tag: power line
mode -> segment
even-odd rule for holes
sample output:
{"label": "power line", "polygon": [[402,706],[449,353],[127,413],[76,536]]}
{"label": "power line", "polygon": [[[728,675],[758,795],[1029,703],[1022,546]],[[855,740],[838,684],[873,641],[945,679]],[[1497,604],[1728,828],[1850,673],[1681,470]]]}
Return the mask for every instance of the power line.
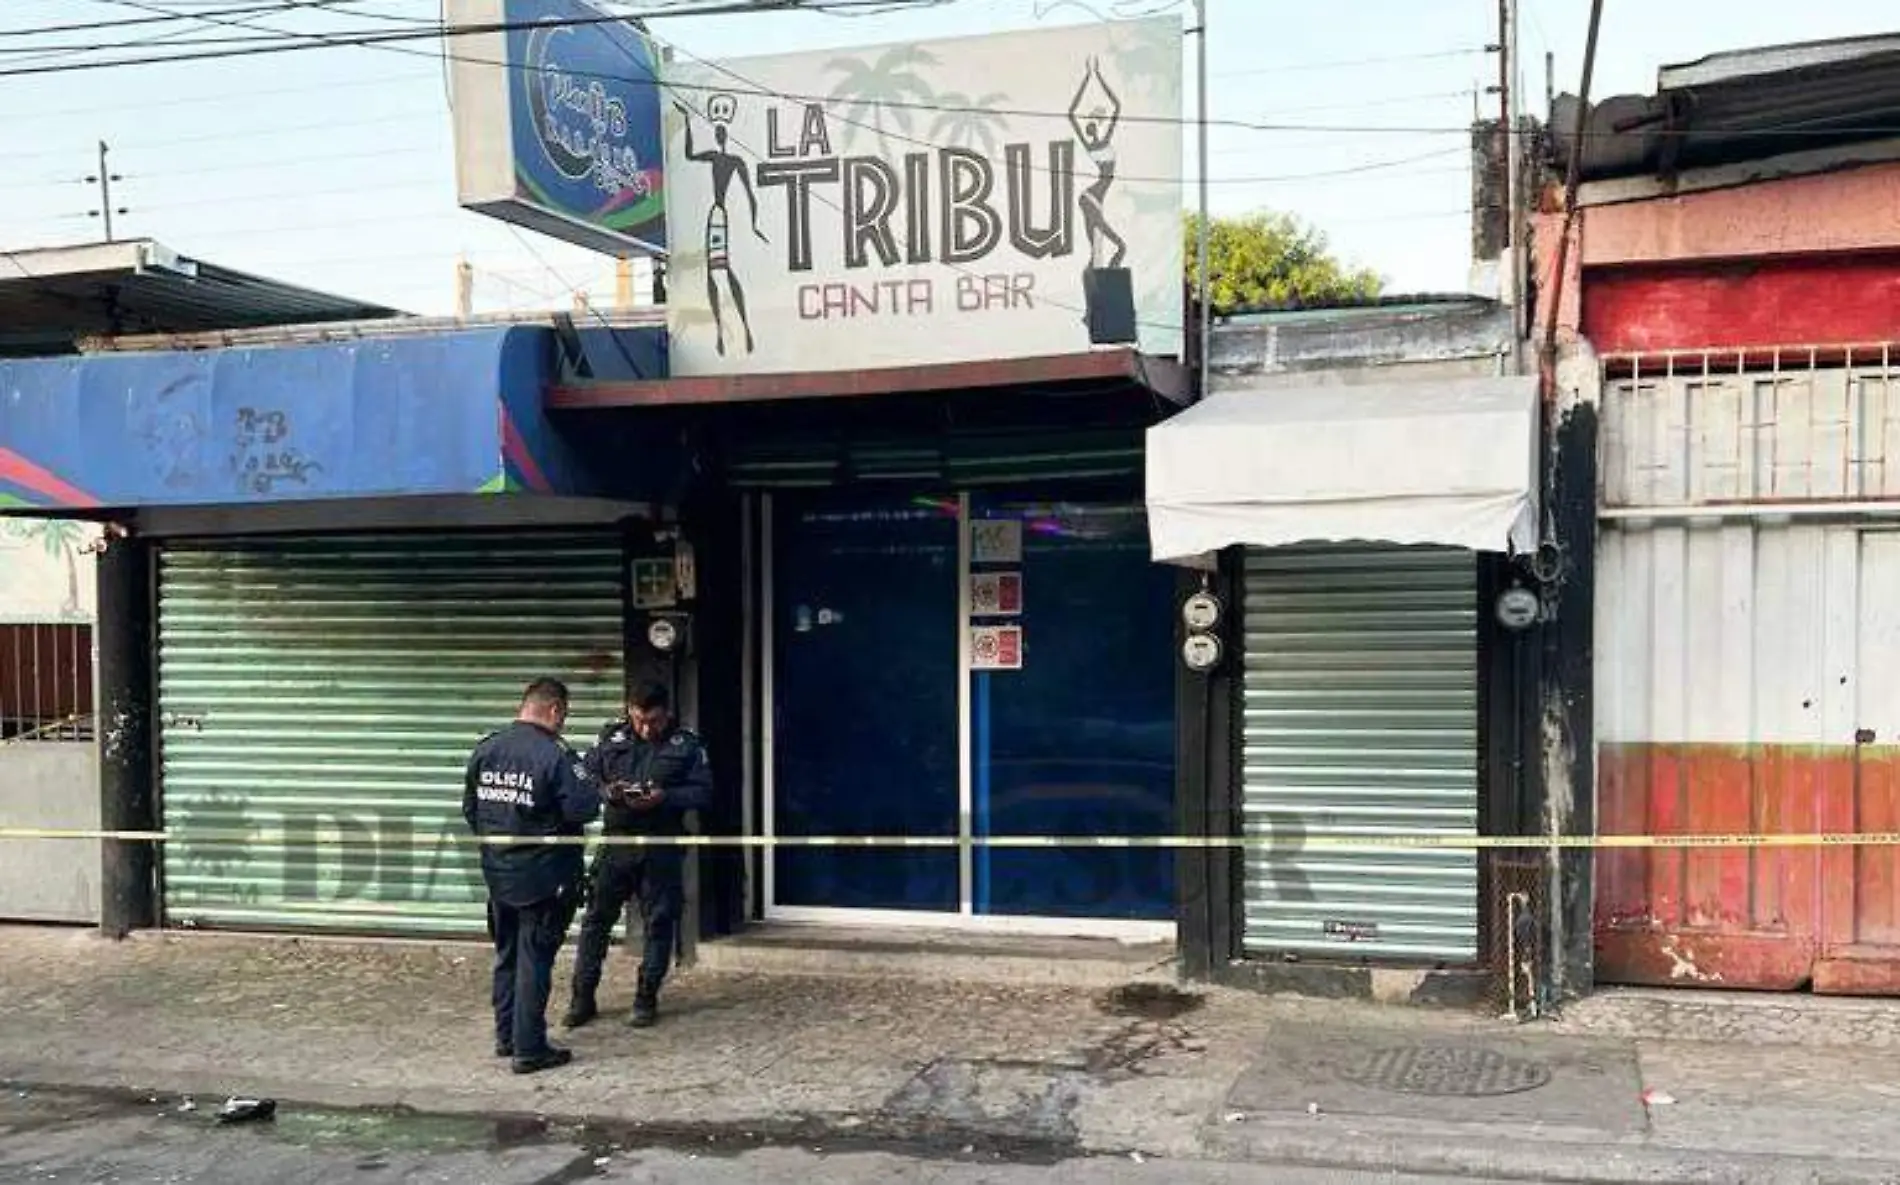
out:
{"label": "power line", "polygon": [[[1413,164],[1464,156],[1465,148],[1439,148],[1423,153],[1359,163],[1339,168],[1290,173],[1228,176],[1210,175],[1209,183],[1219,185],[1258,185],[1332,178],[1399,168]],[[313,161],[387,158],[394,155],[413,155],[414,148],[387,148],[329,154],[251,159],[236,165],[178,169],[138,174],[137,179],[144,180],[156,177],[214,175]],[[122,154],[129,151],[157,152],[183,145],[249,140],[260,133],[247,131],[224,131],[199,135],[115,145],[115,151]],[[436,111],[418,111],[359,121],[333,121],[273,128],[271,132],[378,126],[436,115]],[[1198,173],[1160,176],[1120,175],[1117,180],[1163,184],[1193,181]],[[68,184],[67,177],[40,181],[0,183],[0,191],[14,191]],[[890,137],[927,147],[941,147],[937,142],[890,132]],[[47,150],[15,155],[22,159],[62,155],[64,150]],[[841,115],[840,122],[869,128]],[[305,191],[285,191],[280,196],[296,196]]]}
{"label": "power line", "polygon": [[[322,82],[275,88],[246,89],[246,98],[256,97],[306,94],[318,91],[329,93],[340,90],[373,89],[406,84],[412,80],[409,76],[392,74],[383,77],[332,82]],[[232,97],[220,94],[156,100],[148,102],[141,100],[138,107],[140,111],[212,104],[229,105]],[[123,105],[104,105],[95,107],[36,110],[35,115],[40,119],[122,113],[125,109]],[[419,73],[415,79],[426,77]]]}
{"label": "power line", "polygon": [[[713,0],[696,6],[663,7],[633,14],[603,15],[469,25],[447,33],[438,21],[419,18],[389,18],[424,27],[394,31],[346,31],[335,34],[251,28],[255,32],[268,32],[291,43],[273,44],[242,50],[216,50],[202,54],[161,55],[76,64],[66,68],[77,71],[292,51],[326,46],[359,47],[457,35],[478,35],[548,28],[567,28],[620,24],[635,19],[757,14],[761,11],[756,0]],[[342,0],[280,0],[274,4],[200,13],[182,12],[129,0],[103,0],[147,13],[146,17],[103,23],[106,28],[152,23],[193,22],[230,25],[229,15],[290,15],[303,11],[322,11]],[[82,29],[86,26],[45,26],[6,31],[8,36],[38,37],[64,28]],[[891,0],[834,0],[824,8],[841,9],[888,5]],[[137,44],[101,42],[82,47],[88,53],[133,47]],[[49,67],[7,73],[50,73],[59,71]]]}
{"label": "power line", "polygon": [[[1228,180],[1238,182],[1254,182],[1309,179],[1316,176],[1331,175],[1347,175],[1379,168],[1401,165],[1417,160],[1446,155],[1450,153],[1435,153],[1420,157],[1411,157],[1389,162],[1371,162],[1339,170],[1323,170],[1316,173],[1294,174],[1256,178],[1236,178]],[[756,93],[782,98],[795,97],[761,88],[756,83],[733,70],[715,63],[705,63],[709,66],[744,84]],[[288,230],[307,230],[339,225],[361,225],[361,221],[352,223],[323,223],[292,227],[279,226],[268,228],[259,228],[247,233],[276,233]],[[706,87],[687,84],[666,84],[666,89],[730,91],[731,87]],[[909,106],[940,110],[959,110],[956,106],[944,104],[890,104],[894,106]],[[1446,212],[1421,215],[1402,215],[1398,217],[1443,217],[1462,212]],[[914,138],[898,135],[898,139],[907,139],[933,147],[937,146],[932,142],[915,140]],[[487,64],[502,67],[513,65],[509,63],[480,63],[478,59],[478,64]],[[558,280],[562,278],[549,266],[547,270]],[[1171,330],[1177,327],[1167,322],[1163,327]],[[821,204],[831,204],[829,200],[820,196]],[[756,150],[743,146],[756,155]],[[1167,178],[1163,180],[1178,180],[1181,178]],[[389,221],[385,218],[376,221]]]}
{"label": "power line", "polygon": [[1332,111],[1362,110],[1383,107],[1440,101],[1453,98],[1468,99],[1473,95],[1475,87],[1467,87],[1455,90],[1427,92],[1291,107],[1280,107],[1271,109],[1265,114],[1276,117],[1291,114]]}
{"label": "power line", "polygon": [[[185,168],[128,174],[129,179],[140,180],[169,177],[197,177],[259,171],[263,169],[278,169],[285,165],[313,162],[349,161],[397,157],[412,157],[416,156],[414,148],[393,147],[379,150],[358,150],[327,154],[300,154],[296,156],[264,159],[250,159],[241,164],[203,168]],[[25,189],[42,188],[71,183],[71,178],[46,181],[0,184],[0,191],[16,191]]]}
{"label": "power line", "polygon": [[[117,68],[258,56],[324,48],[380,48],[408,55],[527,72],[541,71],[525,64],[410,48],[399,43],[435,40],[523,29],[593,25],[627,21],[631,17],[613,16],[454,27],[372,33],[327,34],[278,31],[284,41],[229,49],[22,68],[0,68],[0,78],[59,74]],[[1469,125],[1389,125],[1275,122],[1213,117],[1205,122],[1210,127],[1267,133],[1469,136]],[[1016,108],[980,108],[969,105],[887,99],[869,101],[878,108],[943,113],[965,113],[1066,120],[1067,112]],[[728,93],[832,107],[840,101],[831,96],[771,90],[754,86],[744,89],[669,81],[662,85],[674,91]],[[756,4],[728,0],[695,8],[668,8],[642,13],[644,19],[758,13]],[[1584,129],[1583,136],[1593,138],[1694,134],[1691,129],[1644,128]],[[1200,121],[1178,116],[1124,115],[1124,123],[1197,127]],[[1806,127],[1788,126],[1737,133],[1762,138],[1811,135]],[[570,77],[634,83],[642,80],[581,70],[566,70]],[[825,9],[875,7],[891,0],[834,0]],[[1840,133],[1892,134],[1900,129],[1900,125],[1834,129]]]}
{"label": "power line", "polygon": [[1287,63],[1243,70],[1215,72],[1211,77],[1255,77],[1288,73],[1343,69],[1408,62],[1467,58],[1481,56],[1489,51],[1486,46],[1466,46],[1440,50],[1327,61]]}
{"label": "power line", "polygon": [[[136,18],[0,30],[0,39],[25,38],[72,32],[106,31],[149,25],[201,21],[224,16],[286,14],[298,11],[323,9],[345,2],[340,0],[274,0],[270,3],[258,3],[203,12],[154,14]],[[360,16],[370,16],[374,14],[356,13]]]}
{"label": "power line", "polygon": [[[398,43],[547,27],[577,27],[625,22],[625,16],[591,16],[546,21],[514,22],[441,28],[431,23],[429,29],[394,32],[335,34],[297,32],[219,20],[212,21],[283,39],[269,44],[251,44],[238,48],[52,66],[0,69],[0,77],[9,77],[281,53],[325,47],[385,48],[391,51],[505,69],[536,71],[521,63],[475,58],[448,52],[410,49]],[[1247,130],[1335,132],[1363,131],[1411,134],[1438,133],[1467,134],[1468,128],[1385,128],[1274,124],[1215,118],[1208,125]],[[881,108],[951,113],[980,111],[987,114],[1037,118],[1066,119],[1068,113],[881,99],[874,104]],[[648,17],[717,15],[758,10],[750,4],[718,3],[694,8],[661,9],[644,15]],[[832,97],[772,91],[750,84],[750,95],[802,102],[834,104]],[[1179,116],[1130,116],[1124,116],[1126,122],[1182,126],[1194,122]],[[734,88],[701,86],[669,80],[666,85],[673,90],[730,91]],[[638,80],[570,69],[570,76],[622,82]],[[148,12],[179,15],[135,0],[108,0]],[[883,4],[887,0],[839,0],[829,8]],[[703,59],[696,59],[735,78],[739,76]]]}
{"label": "power line", "polygon": [[[255,139],[267,135],[273,136],[283,133],[383,126],[427,118],[438,118],[442,113],[434,108],[398,112],[361,120],[328,120],[302,124],[274,125],[268,128],[229,130],[169,138],[155,141],[136,141],[115,146],[120,150],[151,151],[168,149],[183,145]],[[65,155],[66,149],[49,149],[10,154],[12,159],[20,160]]]}
{"label": "power line", "polygon": [[572,285],[540,254],[516,227],[508,224],[507,229],[526,251],[537,260],[556,281],[569,291],[581,295],[580,306],[594,316],[608,332],[608,337],[636,379],[645,379],[647,375],[612,325],[586,296],[585,288]]}
{"label": "power line", "polygon": [[429,189],[438,192],[442,184],[439,178],[431,177],[404,181],[373,184],[362,184],[326,189],[300,189],[219,195],[172,202],[145,203],[140,207],[143,213],[166,210],[224,206],[285,198],[323,197]]}
{"label": "power line", "polygon": [[[0,54],[19,54],[24,56],[7,59],[9,65],[17,65],[33,62],[55,61],[81,57],[92,51],[89,47],[62,47],[28,46],[13,48],[0,46]],[[197,30],[189,26],[134,40],[125,44],[129,46],[148,46],[180,41],[191,36]],[[190,44],[195,45],[203,43],[193,39]]]}

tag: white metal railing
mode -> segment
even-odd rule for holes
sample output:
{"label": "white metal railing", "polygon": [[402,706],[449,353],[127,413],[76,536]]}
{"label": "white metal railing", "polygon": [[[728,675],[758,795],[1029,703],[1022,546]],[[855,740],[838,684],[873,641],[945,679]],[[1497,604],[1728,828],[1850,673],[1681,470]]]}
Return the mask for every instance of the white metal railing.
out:
{"label": "white metal railing", "polygon": [[1599,498],[1600,516],[1608,520],[1720,520],[1737,518],[1900,515],[1900,342],[1867,345],[1728,348],[1607,355],[1601,359],[1602,421]]}

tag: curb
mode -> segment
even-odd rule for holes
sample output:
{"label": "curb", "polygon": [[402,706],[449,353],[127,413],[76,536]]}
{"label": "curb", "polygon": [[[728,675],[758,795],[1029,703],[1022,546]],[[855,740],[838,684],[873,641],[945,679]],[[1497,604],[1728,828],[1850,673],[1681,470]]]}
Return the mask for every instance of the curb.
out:
{"label": "curb", "polygon": [[1804,1157],[1725,1153],[1708,1149],[1606,1140],[1590,1143],[1569,1139],[1515,1138],[1508,1142],[1432,1125],[1370,1126],[1323,1117],[1303,1120],[1249,1115],[1235,1123],[1211,1123],[1202,1133],[1210,1159],[1319,1168],[1584,1185],[1655,1185],[1666,1182],[1687,1185],[1895,1185],[1900,1182],[1900,1168],[1865,1159],[1818,1162]]}
{"label": "curb", "polygon": [[1568,1004],[1557,1023],[1557,1032],[1673,1043],[1687,1042],[1762,1047],[1888,1049],[1900,1047],[1900,1001],[1888,999],[1778,995],[1716,991],[1612,988]]}
{"label": "curb", "polygon": [[887,1114],[786,1112],[751,1118],[729,1117],[703,1122],[677,1118],[651,1120],[597,1113],[560,1105],[536,1107],[469,1094],[352,1088],[307,1081],[297,1083],[195,1072],[123,1074],[40,1066],[6,1067],[0,1088],[7,1093],[63,1095],[112,1101],[130,1111],[173,1112],[182,1100],[210,1101],[232,1096],[273,1099],[280,1114],[302,1112],[462,1120],[493,1125],[513,1143],[608,1143],[634,1150],[648,1148],[688,1151],[823,1147],[826,1152],[892,1152],[920,1159],[1050,1167],[1068,1161],[1128,1156],[1127,1150],[1101,1151],[1073,1142],[1037,1137],[948,1118],[894,1116]]}
{"label": "curb", "polygon": [[[637,1147],[703,1148],[710,1144],[747,1148],[825,1145],[832,1150],[901,1151],[934,1159],[1041,1164],[1128,1156],[1132,1150],[1036,1140],[965,1123],[854,1114],[787,1114],[703,1123],[630,1119],[557,1106],[529,1110],[480,1095],[359,1088],[306,1081],[292,1083],[190,1072],[91,1070],[41,1064],[7,1068],[6,1089],[109,1096],[133,1106],[190,1096],[208,1100],[234,1092],[273,1098],[292,1108],[464,1118],[539,1127],[550,1142],[591,1132]],[[1508,1144],[1472,1131],[1425,1124],[1368,1124],[1330,1116],[1303,1118],[1250,1114],[1235,1123],[1211,1118],[1199,1133],[1200,1156],[1186,1159],[1154,1151],[1155,1160],[1214,1162],[1576,1185],[1900,1185],[1900,1170],[1867,1160],[1829,1161],[1617,1142],[1583,1142],[1583,1132],[1566,1132],[1562,1139],[1519,1138]]]}

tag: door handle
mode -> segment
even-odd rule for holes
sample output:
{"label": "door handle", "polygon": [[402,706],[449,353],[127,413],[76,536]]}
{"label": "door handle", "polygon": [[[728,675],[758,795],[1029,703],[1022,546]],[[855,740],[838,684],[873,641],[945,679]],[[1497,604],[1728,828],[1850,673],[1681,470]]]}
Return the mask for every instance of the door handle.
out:
{"label": "door handle", "polygon": [[1869,745],[1874,743],[1876,739],[1876,734],[1875,730],[1868,728],[1861,728],[1856,731],[1855,738],[1856,745]]}

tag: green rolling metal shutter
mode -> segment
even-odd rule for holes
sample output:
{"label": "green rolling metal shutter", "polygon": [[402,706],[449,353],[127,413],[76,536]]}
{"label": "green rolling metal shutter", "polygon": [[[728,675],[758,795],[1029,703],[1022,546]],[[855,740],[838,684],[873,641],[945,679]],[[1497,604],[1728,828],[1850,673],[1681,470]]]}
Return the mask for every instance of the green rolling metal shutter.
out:
{"label": "green rolling metal shutter", "polygon": [[585,745],[599,724],[618,712],[623,690],[622,561],[618,539],[602,535],[483,535],[252,540],[165,549],[159,560],[159,736],[163,820],[174,838],[163,851],[164,900],[170,925],[420,935],[482,934],[485,892],[460,813],[463,773],[472,745],[513,718],[524,683],[545,673],[564,679],[573,693],[569,741]]}
{"label": "green rolling metal shutter", "polygon": [[1302,546],[1250,551],[1245,556],[1242,619],[1244,641],[1243,815],[1248,834],[1276,836],[1272,848],[1249,848],[1246,859],[1244,948],[1249,954],[1395,960],[1426,964],[1474,962],[1478,953],[1477,859],[1474,851],[1299,845],[1301,833],[1340,832],[1370,836],[1476,835],[1478,803],[1477,594],[1475,556],[1463,550],[1384,546]]}

